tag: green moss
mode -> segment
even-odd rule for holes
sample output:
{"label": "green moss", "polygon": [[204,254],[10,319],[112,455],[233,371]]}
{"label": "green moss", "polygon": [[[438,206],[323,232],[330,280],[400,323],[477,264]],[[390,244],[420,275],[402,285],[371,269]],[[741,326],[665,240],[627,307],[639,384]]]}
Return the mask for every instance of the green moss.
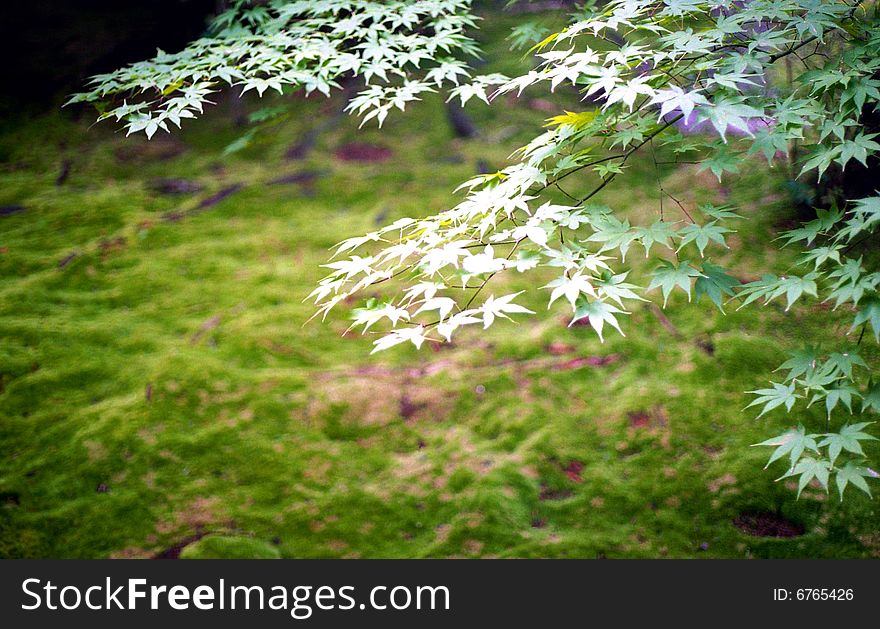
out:
{"label": "green moss", "polygon": [[[748,446],[783,428],[790,419],[777,411],[756,422],[743,392],[763,385],[790,348],[839,338],[844,313],[753,307],[721,315],[710,305],[673,297],[665,313],[675,332],[644,306],[622,321],[627,337],[610,333],[603,345],[589,328],[569,327],[562,307],[546,312],[546,294],[518,276],[497,289],[528,290],[523,303],[541,314],[464,336],[441,350],[402,348],[370,357],[371,337],[345,335],[345,311],[306,325],[313,308],[302,301],[322,274],[329,245],[404,215],[424,215],[450,206],[453,187],[474,174],[479,160],[497,168],[549,115],[523,103],[469,109],[483,134],[475,140],[454,140],[439,96],[388,119],[383,130],[359,129],[348,117],[321,135],[305,160],[286,162],[283,153],[307,131],[326,103],[315,98],[291,100],[295,115],[246,152],[222,157],[220,150],[240,133],[218,108],[173,139],[140,140],[54,115],[9,126],[0,139],[0,204],[21,204],[27,211],[0,218],[0,555],[7,557],[153,556],[207,531],[184,556],[381,557],[509,556],[514,557],[712,557],[877,556],[876,507],[858,495],[842,505],[812,490],[797,503],[791,491],[773,481],[779,470],[762,471],[766,453]],[[728,192],[748,217],[737,235],[745,245],[724,254],[724,262],[746,276],[789,261],[765,243],[783,202],[764,202],[780,185],[763,166],[745,167]],[[607,202],[636,221],[648,216],[657,202],[654,164],[633,158],[623,185],[608,186]],[[767,540],[746,536],[731,521],[747,510],[777,511],[808,530],[802,538]],[[381,143],[394,151],[390,160],[376,164],[339,161],[333,151],[348,141]],[[501,42],[512,17],[488,21],[486,71],[514,71]],[[157,177],[186,177],[203,185],[203,194],[158,196],[148,184]],[[244,187],[213,207],[177,221],[163,220],[164,212],[193,210],[202,199],[235,183]],[[309,170],[321,173],[312,186],[269,184],[277,176]],[[663,187],[691,194],[691,174],[669,170]],[[74,160],[67,184],[55,186],[56,169],[65,157]],[[583,108],[574,93],[552,96],[560,110]],[[628,260],[639,275],[655,263],[633,252]],[[608,359],[603,366],[568,366],[577,357]],[[547,353],[549,344],[571,348],[564,356]]]}
{"label": "green moss", "polygon": [[233,536],[209,535],[185,547],[180,554],[180,559],[279,559],[280,555],[278,549],[267,543],[249,537]]}

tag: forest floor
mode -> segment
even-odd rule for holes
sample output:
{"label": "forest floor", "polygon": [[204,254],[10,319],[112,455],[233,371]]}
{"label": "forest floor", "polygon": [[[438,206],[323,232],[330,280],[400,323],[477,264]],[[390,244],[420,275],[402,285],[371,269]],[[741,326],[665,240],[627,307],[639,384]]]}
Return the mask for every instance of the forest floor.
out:
{"label": "forest floor", "polygon": [[[512,277],[499,290],[529,289],[522,301],[540,314],[461,336],[453,346],[396,349],[370,356],[372,338],[347,333],[346,309],[305,325],[314,310],[304,299],[320,277],[332,244],[403,216],[427,215],[452,204],[454,187],[480,170],[497,169],[551,115],[580,107],[574,95],[535,96],[468,109],[480,136],[456,139],[437,96],[389,118],[381,132],[340,114],[342,99],[288,98],[294,113],[235,154],[222,150],[242,136],[229,100],[172,136],[126,138],[106,123],[92,128],[90,112],[54,113],[9,122],[0,136],[0,557],[70,557],[857,557],[880,556],[877,504],[855,491],[843,503],[812,487],[797,502],[791,487],[774,481],[784,469],[762,470],[769,451],[748,446],[784,430],[790,418],[774,412],[757,421],[744,391],[764,386],[789,350],[842,336],[844,319],[815,302],[786,312],[776,306],[719,312],[708,302],[692,304],[677,294],[663,312],[645,303],[622,321],[626,337],[610,332],[603,345],[589,327],[570,326],[562,308],[546,310],[547,293]],[[757,162],[724,183],[688,164],[659,173],[664,187],[687,203],[731,203],[747,217],[721,259],[743,279],[784,270],[789,260],[768,242],[792,217],[782,175]],[[637,161],[600,200],[639,223],[658,212],[657,174],[651,161]],[[524,62],[502,53],[506,20],[488,23],[486,71],[512,72]],[[647,265],[633,250],[634,274]],[[247,100],[249,112],[264,105]]]}

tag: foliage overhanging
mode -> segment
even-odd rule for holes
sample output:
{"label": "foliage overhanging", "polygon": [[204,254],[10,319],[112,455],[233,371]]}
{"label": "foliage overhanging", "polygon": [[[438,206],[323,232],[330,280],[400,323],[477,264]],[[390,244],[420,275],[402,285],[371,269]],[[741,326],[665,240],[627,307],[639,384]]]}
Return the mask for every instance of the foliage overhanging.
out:
{"label": "foliage overhanging", "polygon": [[[393,108],[401,109],[424,93],[444,89],[461,104],[539,89],[576,89],[586,102],[582,111],[562,113],[548,120],[548,128],[515,152],[510,167],[463,182],[464,200],[424,220],[406,219],[338,244],[326,277],[311,294],[323,318],[339,303],[380,282],[399,285],[394,300],[369,300],[354,312],[354,326],[367,331],[382,327],[374,352],[407,342],[419,347],[427,340],[450,340],[463,327],[487,328],[510,315],[533,314],[515,301],[519,293],[496,296],[488,285],[496,275],[550,268],[557,277],[545,286],[549,303],[566,302],[574,321],[585,319],[601,338],[611,327],[622,334],[628,305],[657,289],[664,305],[673,293],[708,299],[719,308],[784,300],[786,311],[810,297],[852,313],[851,337],[835,349],[805,348],[782,365],[782,381],[752,392],[761,415],[780,407],[792,415],[803,405],[824,404],[827,418],[822,427],[799,426],[756,445],[774,447],[768,465],[785,460],[784,478],[797,477],[799,494],[812,481],[828,490],[832,477],[841,498],[849,485],[870,494],[867,478],[876,478],[862,448],[870,421],[854,421],[848,416],[880,411],[880,388],[859,348],[866,336],[880,342],[880,279],[875,256],[863,246],[880,227],[880,195],[846,199],[780,235],[781,244],[803,250],[796,267],[743,284],[711,256],[725,247],[739,217],[734,208],[707,201],[692,209],[662,189],[656,222],[634,225],[597,201],[602,190],[623,174],[634,154],[656,155],[661,150],[721,177],[757,157],[792,168],[797,177],[819,180],[831,168],[875,165],[880,144],[863,122],[880,100],[880,21],[875,3],[837,0],[619,0],[580,9],[563,29],[549,34],[529,22],[516,28],[510,39],[515,47],[534,41],[535,67],[521,76],[474,75],[463,59],[479,52],[466,30],[478,25],[468,0],[368,1],[346,0],[238,2],[216,18],[211,34],[176,54],[165,54],[93,79],[89,89],[69,102],[96,102],[102,114],[148,136],[200,114],[212,94],[225,85],[259,93],[295,88],[327,94],[345,78],[359,76],[364,84],[347,109],[380,127]],[[649,277],[639,279],[624,265],[634,246],[659,259]],[[565,185],[576,178],[591,182],[587,192],[573,195]]]}

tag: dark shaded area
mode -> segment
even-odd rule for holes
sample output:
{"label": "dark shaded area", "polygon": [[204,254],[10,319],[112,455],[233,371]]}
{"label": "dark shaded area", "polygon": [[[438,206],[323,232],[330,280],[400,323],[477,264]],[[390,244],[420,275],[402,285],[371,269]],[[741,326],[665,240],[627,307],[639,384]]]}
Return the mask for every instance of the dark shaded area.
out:
{"label": "dark shaded area", "polygon": [[541,485],[539,496],[539,501],[549,501],[562,500],[574,496],[574,491],[567,489],[554,489],[543,483]]}
{"label": "dark shaded area", "polygon": [[456,137],[465,138],[473,138],[478,135],[478,131],[474,123],[466,113],[464,109],[458,102],[453,100],[446,104],[447,115]]}
{"label": "dark shaded area", "polygon": [[312,185],[322,174],[316,170],[304,170],[301,171],[281,176],[271,180],[268,185],[290,185],[294,184],[306,186]]}
{"label": "dark shaded area", "polygon": [[174,544],[168,548],[157,553],[151,558],[156,560],[167,559],[179,559],[183,549],[204,537],[207,533],[199,529],[194,535],[185,538]]}
{"label": "dark shaded area", "polygon": [[58,174],[55,181],[55,186],[60,186],[64,185],[69,177],[71,171],[72,163],[71,159],[64,159],[61,164]]}
{"label": "dark shaded area", "polygon": [[[880,158],[873,154],[867,158],[865,165],[854,159],[849,161],[843,171],[836,163],[823,178],[818,191],[823,205],[836,203],[841,204],[847,199],[861,198],[874,195],[880,185],[878,175],[880,175]],[[858,130],[867,134],[880,132],[880,110],[867,106],[863,111],[859,121],[861,125]],[[880,75],[875,74],[873,79],[880,79]]]}
{"label": "dark shaded area", "polygon": [[619,354],[612,354],[603,356],[586,356],[570,359],[554,365],[550,368],[556,370],[577,369],[585,367],[600,367],[615,363],[619,360]]}
{"label": "dark shaded area", "polygon": [[5,216],[22,213],[26,211],[26,207],[19,205],[8,205],[4,206],[0,206],[0,217]]}
{"label": "dark shaded area", "polygon": [[172,160],[185,152],[186,148],[185,144],[175,135],[163,134],[154,136],[149,142],[129,142],[123,143],[114,149],[114,155],[119,164],[130,164],[135,165]]}
{"label": "dark shaded area", "polygon": [[373,162],[384,161],[391,158],[393,154],[392,150],[388,147],[359,142],[353,142],[339,147],[334,153],[337,158],[343,161],[354,162]]}
{"label": "dark shaded area", "polygon": [[4,491],[0,493],[0,505],[9,506],[20,506],[20,494],[17,492]]}
{"label": "dark shaded area", "polygon": [[173,222],[181,220],[184,218],[198,214],[216,205],[225,199],[243,188],[243,184],[233,184],[222,189],[216,193],[200,201],[196,207],[186,211],[175,211],[166,213],[162,215],[162,219],[166,221]]}
{"label": "dark shaded area", "polygon": [[628,412],[627,415],[628,425],[633,428],[647,428],[656,427],[661,428],[668,425],[668,418],[662,406],[656,406],[651,409],[640,409]]}
{"label": "dark shaded area", "polygon": [[157,47],[173,53],[204,33],[208,18],[217,10],[217,0],[80,0],[74,2],[63,2],[56,0],[29,0],[28,2],[6,3],[0,18],[0,53],[6,61],[0,96],[0,114],[6,115],[24,107],[31,111],[39,111],[55,107],[63,96],[81,88],[85,79],[92,75],[113,70],[122,65],[154,56]]}
{"label": "dark shaded area", "polygon": [[[834,163],[827,169],[818,183],[814,184],[815,178],[814,172],[804,176],[796,183],[792,183],[790,189],[797,212],[796,217],[801,220],[810,220],[816,216],[814,208],[843,207],[849,199],[855,199],[873,196],[880,187],[880,158],[873,154],[868,156],[865,165],[852,158],[843,170],[839,164]],[[867,105],[859,118],[860,126],[856,129],[858,133],[872,134],[880,133],[880,109]],[[880,80],[880,73],[875,73],[872,78]]]}
{"label": "dark shaded area", "polygon": [[802,525],[788,520],[778,513],[766,512],[753,512],[740,514],[733,520],[733,524],[743,532],[749,535],[759,537],[778,537],[787,538],[801,536],[806,531]]}
{"label": "dark shaded area", "polygon": [[163,178],[150,181],[147,188],[156,193],[166,195],[182,195],[196,193],[202,191],[202,186],[197,182],[184,179],[168,178]]}
{"label": "dark shaded area", "polygon": [[406,421],[413,419],[419,411],[424,410],[428,405],[423,402],[416,402],[411,399],[405,392],[399,402],[399,415]]}
{"label": "dark shaded area", "polygon": [[317,133],[307,133],[302,139],[290,147],[285,153],[285,159],[289,161],[295,161],[305,159],[314,147],[317,139]]}
{"label": "dark shaded area", "polygon": [[711,339],[707,335],[707,337],[695,339],[696,346],[709,356],[713,356],[715,353],[715,346]]}
{"label": "dark shaded area", "polygon": [[563,471],[570,481],[581,483],[583,479],[581,476],[584,467],[582,462],[574,460],[572,460],[564,467]]}
{"label": "dark shaded area", "polygon": [[79,252],[73,252],[63,257],[58,263],[57,266],[58,269],[62,269],[69,265],[69,264],[79,256]]}

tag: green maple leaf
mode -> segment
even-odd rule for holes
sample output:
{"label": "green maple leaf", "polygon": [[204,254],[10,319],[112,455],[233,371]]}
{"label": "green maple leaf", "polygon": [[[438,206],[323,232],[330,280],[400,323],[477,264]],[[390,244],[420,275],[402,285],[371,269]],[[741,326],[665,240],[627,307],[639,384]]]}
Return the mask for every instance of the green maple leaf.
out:
{"label": "green maple leaf", "polygon": [[675,234],[675,231],[668,222],[660,220],[647,227],[639,227],[635,229],[639,240],[645,250],[645,255],[647,258],[651,247],[656,243],[671,249],[670,243],[669,239]]}
{"label": "green maple leaf", "polygon": [[872,435],[862,432],[863,428],[874,422],[863,422],[855,424],[843,426],[838,433],[827,433],[818,445],[820,447],[828,446],[828,452],[832,464],[843,450],[861,456],[866,456],[859,442],[869,440],[877,440]]}
{"label": "green maple leaf", "polygon": [[870,489],[864,478],[878,478],[878,473],[868,468],[857,466],[849,461],[844,467],[837,470],[836,483],[839,493],[842,502],[844,492],[849,483],[866,493],[870,497],[872,497]]}
{"label": "green maple leaf", "polygon": [[712,263],[707,260],[703,264],[701,270],[702,276],[698,277],[694,285],[695,300],[699,301],[703,295],[707,295],[709,298],[719,309],[723,313],[722,301],[724,295],[731,296],[735,294],[733,288],[741,283],[736,278],[726,273],[725,269]]}
{"label": "green maple leaf", "polygon": [[880,384],[875,384],[872,379],[869,383],[868,388],[863,397],[861,411],[863,413],[870,408],[876,412],[880,412]]}
{"label": "green maple leaf", "polygon": [[626,314],[624,311],[610,304],[597,300],[591,301],[582,294],[577,300],[575,306],[575,312],[570,325],[586,317],[589,323],[597,333],[601,341],[605,342],[602,333],[604,324],[607,323],[616,329],[621,335],[625,336],[620,327],[615,315],[619,313]]}
{"label": "green maple leaf", "polygon": [[652,279],[649,285],[648,290],[659,287],[661,289],[664,300],[664,308],[666,307],[670,293],[677,287],[681,288],[688,296],[689,302],[691,298],[691,278],[702,276],[702,273],[690,265],[689,261],[683,261],[677,265],[668,261],[662,261],[660,266],[655,269],[652,273]]}
{"label": "green maple leaf", "polygon": [[880,100],[880,90],[878,90],[879,82],[875,80],[866,78],[858,80],[853,83],[844,91],[842,96],[844,101],[852,99],[858,111],[861,111],[866,101],[869,97],[875,100]]}
{"label": "green maple leaf", "polygon": [[811,457],[804,457],[793,467],[777,480],[780,480],[794,476],[799,476],[797,497],[799,498],[804,488],[815,478],[827,492],[829,476],[832,466],[829,461],[822,459],[818,459]]}
{"label": "green maple leaf", "polygon": [[840,257],[840,247],[836,246],[821,246],[804,253],[798,260],[798,264],[805,264],[814,263],[814,270],[816,270],[821,266],[829,261],[834,261],[839,265],[842,263]]}
{"label": "green maple leaf", "polygon": [[601,216],[595,220],[592,224],[595,231],[587,240],[591,242],[596,242],[603,243],[600,252],[615,249],[619,249],[621,253],[621,260],[624,261],[627,252],[632,243],[637,237],[631,228],[629,221],[625,219],[621,221],[611,216]]}
{"label": "green maple leaf", "polygon": [[810,373],[817,367],[819,351],[817,347],[808,346],[804,348],[790,353],[791,358],[778,367],[776,371],[788,369],[789,373],[786,377],[786,381],[792,380],[806,374]]}
{"label": "green maple leaf", "polygon": [[832,353],[828,358],[827,363],[831,365],[848,379],[852,380],[852,374],[854,366],[859,366],[867,368],[867,365],[855,349],[850,351]]}
{"label": "green maple leaf", "polygon": [[723,246],[727,246],[725,241],[724,234],[733,231],[717,224],[716,220],[703,225],[692,223],[680,230],[681,238],[681,242],[678,251],[691,242],[695,242],[699,250],[701,258],[703,257],[705,249],[711,240]]}
{"label": "green maple leaf", "polygon": [[852,413],[852,399],[853,395],[859,396],[858,391],[849,385],[842,385],[828,389],[816,394],[811,401],[810,405],[824,396],[827,415],[829,418],[834,408],[841,402],[846,406],[850,413]]}
{"label": "green maple leaf", "polygon": [[850,332],[860,325],[865,324],[869,322],[874,333],[875,339],[880,344],[880,300],[876,297],[871,297],[864,302],[864,305],[856,315]]}
{"label": "green maple leaf", "polygon": [[782,384],[770,382],[773,388],[768,388],[750,391],[758,397],[749,404],[746,408],[758,405],[764,404],[764,407],[758,417],[762,416],[768,412],[784,404],[787,411],[790,411],[799,396],[795,392],[795,383],[793,382],[787,386]]}
{"label": "green maple leaf", "polygon": [[726,133],[729,127],[734,127],[752,136],[747,119],[762,117],[764,114],[763,110],[744,104],[745,97],[723,98],[717,100],[712,107],[701,107],[701,119],[708,119],[724,141],[726,142]]}
{"label": "green maple leaf", "polygon": [[739,219],[743,218],[742,216],[733,211],[729,205],[715,206],[711,204],[706,204],[698,207],[701,212],[717,220],[728,219]]}
{"label": "green maple leaf", "polygon": [[842,144],[840,157],[836,160],[844,169],[849,160],[854,158],[866,166],[869,154],[873,154],[880,149],[880,145],[872,139],[878,134],[867,134],[862,133],[851,141],[846,141]]}
{"label": "green maple leaf", "polygon": [[772,453],[764,469],[767,469],[772,463],[788,454],[790,458],[790,467],[793,467],[796,461],[800,458],[804,451],[809,450],[817,453],[819,452],[815,437],[818,435],[812,434],[806,434],[803,425],[777,436],[756,444],[752,444],[753,446],[776,446],[776,450]]}
{"label": "green maple leaf", "polygon": [[614,275],[609,272],[605,272],[602,277],[595,282],[595,285],[600,294],[615,302],[623,308],[623,299],[630,299],[642,301],[648,301],[634,292],[639,287],[633,284],[625,282],[628,272]]}
{"label": "green maple leaf", "polygon": [[759,152],[763,154],[768,162],[771,162],[777,153],[787,153],[789,148],[787,134],[775,132],[773,129],[761,129],[755,136],[748,151],[750,155],[755,154]]}
{"label": "green maple leaf", "polygon": [[782,278],[780,282],[780,288],[784,287],[786,299],[786,311],[790,309],[794,302],[801,297],[804,293],[816,297],[817,295],[817,286],[814,280],[816,274],[812,273],[802,278],[794,276],[790,277]]}
{"label": "green maple leaf", "polygon": [[719,150],[709,158],[703,161],[698,172],[709,169],[720,182],[724,172],[736,173],[739,172],[739,164],[741,161],[741,157],[726,150]]}
{"label": "green maple leaf", "polygon": [[807,152],[806,157],[810,158],[806,160],[798,176],[800,176],[816,167],[818,174],[816,180],[820,180],[823,174],[831,164],[840,154],[842,150],[840,146],[828,146],[821,144],[812,146]]}
{"label": "green maple leaf", "polygon": [[746,297],[740,307],[741,308],[763,297],[765,304],[783,295],[786,297],[786,312],[802,295],[806,294],[816,297],[818,289],[815,279],[819,276],[813,272],[802,277],[794,276],[780,277],[770,274],[766,274],[759,280],[744,285],[739,297]]}

